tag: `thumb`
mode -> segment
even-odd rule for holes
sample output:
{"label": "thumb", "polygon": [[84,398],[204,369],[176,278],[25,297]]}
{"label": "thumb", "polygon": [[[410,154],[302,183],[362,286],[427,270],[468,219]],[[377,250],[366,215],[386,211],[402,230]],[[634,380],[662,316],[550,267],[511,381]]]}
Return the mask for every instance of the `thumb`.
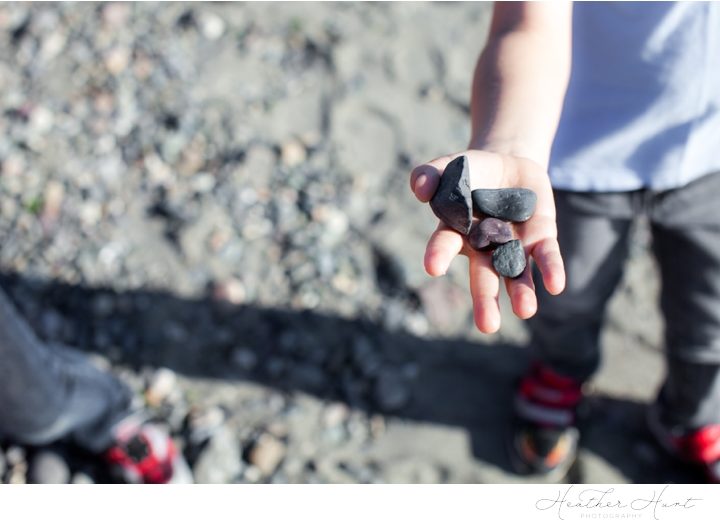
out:
{"label": "thumb", "polygon": [[410,177],[410,188],[420,202],[428,202],[433,196],[438,186],[441,175],[448,163],[464,153],[463,152],[439,157],[428,162],[415,167],[412,171]]}

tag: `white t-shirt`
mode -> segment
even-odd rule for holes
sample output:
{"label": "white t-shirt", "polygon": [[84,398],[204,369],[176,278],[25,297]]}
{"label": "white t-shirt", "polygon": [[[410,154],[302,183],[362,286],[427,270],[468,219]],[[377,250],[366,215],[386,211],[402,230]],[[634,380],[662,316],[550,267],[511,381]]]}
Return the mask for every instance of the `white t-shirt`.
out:
{"label": "white t-shirt", "polygon": [[720,4],[700,2],[576,2],[573,15],[573,53],[571,78],[550,162],[550,176],[555,187],[575,191],[628,191],[643,188],[658,190],[680,187],[701,176],[720,169]]}

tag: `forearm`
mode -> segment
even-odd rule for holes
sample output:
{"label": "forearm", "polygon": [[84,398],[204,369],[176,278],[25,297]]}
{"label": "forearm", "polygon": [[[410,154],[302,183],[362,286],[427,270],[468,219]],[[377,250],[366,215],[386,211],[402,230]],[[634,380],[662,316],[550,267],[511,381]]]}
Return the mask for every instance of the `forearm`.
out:
{"label": "forearm", "polygon": [[488,42],[478,60],[474,77],[471,102],[472,132],[470,147],[528,158],[547,168],[552,143],[557,127],[570,73],[571,51],[571,4],[504,5],[500,3],[496,8]]}

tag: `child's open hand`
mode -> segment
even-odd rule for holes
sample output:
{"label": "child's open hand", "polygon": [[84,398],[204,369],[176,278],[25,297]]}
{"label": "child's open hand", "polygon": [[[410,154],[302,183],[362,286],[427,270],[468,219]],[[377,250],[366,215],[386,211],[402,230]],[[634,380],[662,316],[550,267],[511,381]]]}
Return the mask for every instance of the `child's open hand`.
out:
{"label": "child's open hand", "polygon": [[[557,239],[555,208],[552,191],[547,173],[540,165],[528,159],[476,150],[471,150],[438,158],[417,167],[411,172],[410,187],[421,202],[427,202],[433,197],[443,171],[448,163],[460,155],[465,155],[469,161],[471,189],[486,188],[490,189],[520,187],[532,189],[537,195],[537,206],[534,214],[527,222],[515,224],[518,237],[523,243],[526,255],[532,258],[539,267],[545,288],[552,294],[559,294],[565,286],[565,273]],[[470,289],[473,301],[475,323],[479,330],[485,333],[495,333],[500,327],[499,295],[500,279],[493,268],[490,254],[472,249],[464,236],[440,222],[437,228],[428,241],[424,261],[426,271],[433,277],[445,274],[452,260],[459,254],[469,257]],[[505,279],[506,288],[511,300],[514,313],[523,320],[532,317],[538,309],[531,269],[526,269],[518,279]]]}

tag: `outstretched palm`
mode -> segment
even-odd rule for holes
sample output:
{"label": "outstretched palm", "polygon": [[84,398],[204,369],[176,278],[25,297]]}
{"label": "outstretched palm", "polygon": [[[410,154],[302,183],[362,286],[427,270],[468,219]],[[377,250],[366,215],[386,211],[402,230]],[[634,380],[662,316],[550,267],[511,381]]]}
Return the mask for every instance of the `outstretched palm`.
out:
{"label": "outstretched palm", "polygon": [[[563,290],[565,283],[564,268],[557,241],[555,209],[552,191],[546,171],[538,164],[527,159],[476,150],[464,152],[439,158],[413,169],[410,181],[411,187],[419,201],[426,202],[431,199],[437,188],[440,176],[446,165],[457,156],[466,155],[469,161],[471,189],[522,187],[532,189],[537,195],[537,206],[534,215],[526,222],[515,226],[518,237],[524,245],[526,254],[538,265],[546,289],[552,294],[558,294]],[[475,323],[480,331],[487,333],[496,332],[500,326],[500,313],[498,303],[500,279],[493,268],[489,254],[472,249],[464,236],[440,222],[437,228],[428,241],[425,257],[425,270],[432,276],[444,275],[452,260],[459,254],[469,257],[470,289],[473,301]],[[517,279],[506,279],[506,288],[511,300],[514,313],[523,320],[534,315],[537,309],[537,301],[530,268]]]}

